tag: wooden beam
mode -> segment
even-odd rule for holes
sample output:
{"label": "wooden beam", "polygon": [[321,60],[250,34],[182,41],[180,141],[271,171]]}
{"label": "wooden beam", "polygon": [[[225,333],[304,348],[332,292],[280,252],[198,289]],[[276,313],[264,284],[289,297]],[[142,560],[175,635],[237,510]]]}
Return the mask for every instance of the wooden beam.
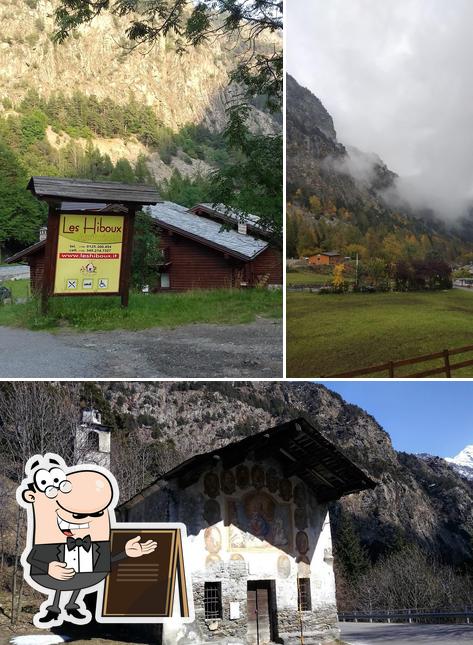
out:
{"label": "wooden beam", "polygon": [[59,214],[55,205],[49,204],[48,216],[47,235],[45,249],[45,253],[41,302],[41,310],[43,314],[47,313],[49,305],[49,298],[52,294],[54,288],[55,270],[59,228]]}
{"label": "wooden beam", "polygon": [[129,286],[131,271],[133,245],[134,231],[134,226],[136,210],[135,206],[130,206],[127,214],[124,219],[124,227],[122,249],[122,257],[119,287],[122,307],[128,307],[129,299]]}

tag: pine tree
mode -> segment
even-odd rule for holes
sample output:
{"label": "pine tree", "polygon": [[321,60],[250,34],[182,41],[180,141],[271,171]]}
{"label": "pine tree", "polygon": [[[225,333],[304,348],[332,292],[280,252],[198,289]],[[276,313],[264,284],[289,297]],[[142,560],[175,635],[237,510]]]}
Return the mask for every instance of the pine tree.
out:
{"label": "pine tree", "polygon": [[368,571],[370,564],[368,554],[366,549],[362,544],[360,538],[355,529],[353,521],[346,511],[342,509],[338,520],[335,541],[335,555],[338,566],[342,568],[347,579],[350,583],[356,585],[364,574]]}
{"label": "pine tree", "polygon": [[0,256],[3,248],[7,244],[12,246],[28,244],[36,240],[39,228],[45,220],[45,208],[26,189],[27,175],[25,170],[14,153],[4,144],[0,142]]}

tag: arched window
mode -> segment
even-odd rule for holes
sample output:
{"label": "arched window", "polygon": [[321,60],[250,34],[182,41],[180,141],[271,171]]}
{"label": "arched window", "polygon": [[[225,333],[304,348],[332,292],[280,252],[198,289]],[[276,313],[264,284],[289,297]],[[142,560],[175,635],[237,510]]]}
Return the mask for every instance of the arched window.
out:
{"label": "arched window", "polygon": [[99,437],[98,433],[92,431],[88,433],[86,441],[86,446],[88,450],[98,451],[99,449]]}

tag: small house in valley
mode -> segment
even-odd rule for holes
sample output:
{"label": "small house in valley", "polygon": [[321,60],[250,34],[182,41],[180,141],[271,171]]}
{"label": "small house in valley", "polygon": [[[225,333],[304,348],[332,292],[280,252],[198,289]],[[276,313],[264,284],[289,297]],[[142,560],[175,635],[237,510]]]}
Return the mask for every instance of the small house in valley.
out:
{"label": "small house in valley", "polygon": [[308,264],[313,266],[326,265],[333,265],[341,263],[343,261],[343,257],[341,255],[338,251],[330,251],[326,252],[322,252],[308,257]]}
{"label": "small house in valley", "polygon": [[204,644],[262,645],[272,643],[294,644],[332,642],[338,637],[335,584],[328,503],[344,496],[374,487],[376,483],[351,461],[318,430],[302,418],[296,418],[210,452],[194,456],[161,477],[118,509],[119,520],[133,522],[182,522],[186,525],[196,622],[189,624],[165,624],[154,640],[165,645]]}

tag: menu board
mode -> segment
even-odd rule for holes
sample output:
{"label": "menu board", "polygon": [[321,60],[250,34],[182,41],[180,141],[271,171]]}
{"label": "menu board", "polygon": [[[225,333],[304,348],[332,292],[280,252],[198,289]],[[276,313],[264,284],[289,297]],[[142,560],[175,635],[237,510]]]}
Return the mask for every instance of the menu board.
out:
{"label": "menu board", "polygon": [[111,571],[106,580],[100,610],[99,620],[106,622],[119,622],[118,617],[125,622],[161,622],[162,619],[175,617],[190,618],[190,610],[189,593],[184,566],[181,528],[166,528],[152,529],[129,528],[111,530],[111,553],[115,554],[123,552],[127,541],[139,535],[144,542],[150,539],[157,541],[157,547],[154,552],[139,558],[124,558],[112,564]]}
{"label": "menu board", "polygon": [[58,242],[54,283],[54,294],[68,295],[79,294],[103,294],[118,293],[119,289],[124,225],[124,215],[103,215],[90,213],[76,214],[61,213],[59,223]]}

